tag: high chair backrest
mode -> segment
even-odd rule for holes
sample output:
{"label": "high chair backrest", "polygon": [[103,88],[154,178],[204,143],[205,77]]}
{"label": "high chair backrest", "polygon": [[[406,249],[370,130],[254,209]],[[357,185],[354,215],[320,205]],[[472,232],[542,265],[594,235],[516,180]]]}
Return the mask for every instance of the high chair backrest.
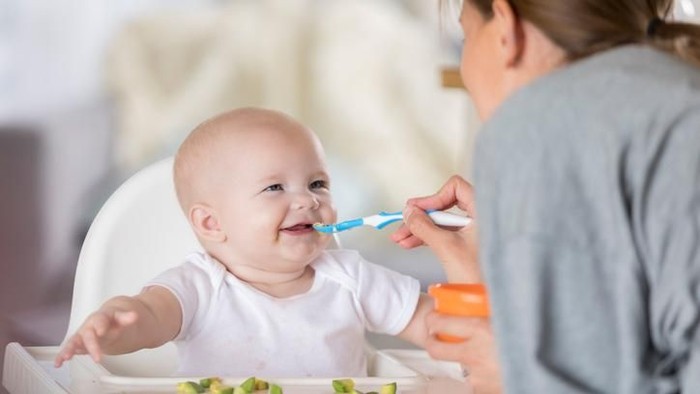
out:
{"label": "high chair backrest", "polygon": [[[133,175],[118,188],[105,203],[92,222],[80,252],[76,273],[69,324],[66,338],[76,331],[88,315],[98,308],[108,299],[117,295],[136,295],[144,284],[161,272],[182,262],[187,253],[202,249],[177,202],[172,177],[173,158],[167,158],[150,165]],[[143,376],[156,375],[169,375],[176,367],[177,360],[174,345],[168,344],[162,348],[137,352],[127,357],[113,357],[106,360],[105,366],[114,374]]]}
{"label": "high chair backrest", "polygon": [[[184,257],[190,252],[202,249],[177,202],[172,176],[173,159],[170,157],[157,162],[139,171],[122,184],[110,197],[97,214],[90,227],[80,253],[76,272],[67,338],[76,331],[88,315],[98,308],[108,299],[117,295],[136,295],[144,284],[161,272],[184,261]],[[157,349],[143,350],[132,354],[106,358],[103,365],[114,375],[137,376],[169,376],[177,368],[177,353],[174,345],[169,343]],[[334,238],[331,247],[338,247],[338,240]]]}

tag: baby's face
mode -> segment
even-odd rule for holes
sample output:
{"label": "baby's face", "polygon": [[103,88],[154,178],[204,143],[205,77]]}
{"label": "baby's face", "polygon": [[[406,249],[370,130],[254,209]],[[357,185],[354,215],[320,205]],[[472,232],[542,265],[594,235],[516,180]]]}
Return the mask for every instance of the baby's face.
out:
{"label": "baby's face", "polygon": [[333,223],[336,219],[336,211],[331,198],[329,178],[322,149],[317,140],[305,130],[261,130],[234,137],[229,141],[222,151],[231,153],[223,159],[216,181],[218,193],[215,197],[220,223],[226,234],[227,253],[231,258],[230,264],[243,264],[274,272],[292,272],[310,263],[327,247],[330,237],[314,230],[312,226],[316,222]]}

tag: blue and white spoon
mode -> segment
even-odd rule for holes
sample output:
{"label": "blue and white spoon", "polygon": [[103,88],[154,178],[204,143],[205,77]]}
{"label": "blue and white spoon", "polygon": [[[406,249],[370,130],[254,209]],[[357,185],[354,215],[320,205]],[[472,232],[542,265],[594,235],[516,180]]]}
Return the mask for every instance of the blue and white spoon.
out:
{"label": "blue and white spoon", "polygon": [[[335,233],[361,226],[370,226],[377,229],[381,229],[392,223],[403,220],[403,213],[401,211],[392,213],[382,212],[369,216],[345,221],[333,224],[325,224],[317,223],[313,225],[314,230],[324,233]],[[472,219],[468,217],[447,212],[434,210],[426,212],[436,225],[451,227],[463,227],[470,223]]]}

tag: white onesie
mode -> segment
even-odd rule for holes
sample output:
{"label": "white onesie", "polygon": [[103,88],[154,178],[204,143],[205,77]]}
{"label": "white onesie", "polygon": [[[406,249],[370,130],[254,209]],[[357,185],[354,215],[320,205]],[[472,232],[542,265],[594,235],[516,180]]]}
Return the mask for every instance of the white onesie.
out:
{"label": "white onesie", "polygon": [[315,270],[314,282],[309,292],[286,298],[276,298],[259,291],[228,272],[222,264],[206,254],[196,252],[186,257],[186,262],[161,274],[148,284],[162,286],[172,291],[180,303],[183,315],[182,327],[174,342],[178,347],[180,366],[176,375],[185,376],[218,375],[223,376],[316,377],[367,376],[364,329],[396,336],[406,327],[416,308],[420,292],[419,282],[413,278],[366,261],[357,252],[349,250],[327,250],[311,265]]}

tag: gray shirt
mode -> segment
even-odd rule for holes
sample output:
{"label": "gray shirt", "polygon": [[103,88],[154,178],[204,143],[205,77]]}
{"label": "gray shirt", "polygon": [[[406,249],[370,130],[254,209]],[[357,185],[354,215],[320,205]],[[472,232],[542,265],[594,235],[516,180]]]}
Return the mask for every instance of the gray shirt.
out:
{"label": "gray shirt", "polygon": [[477,142],[475,165],[476,200],[480,225],[481,259],[490,293],[501,361],[507,392],[546,393],[591,392],[622,393],[700,393],[700,71],[668,54],[639,46],[629,46],[595,55],[533,82],[507,99],[484,126]]}

